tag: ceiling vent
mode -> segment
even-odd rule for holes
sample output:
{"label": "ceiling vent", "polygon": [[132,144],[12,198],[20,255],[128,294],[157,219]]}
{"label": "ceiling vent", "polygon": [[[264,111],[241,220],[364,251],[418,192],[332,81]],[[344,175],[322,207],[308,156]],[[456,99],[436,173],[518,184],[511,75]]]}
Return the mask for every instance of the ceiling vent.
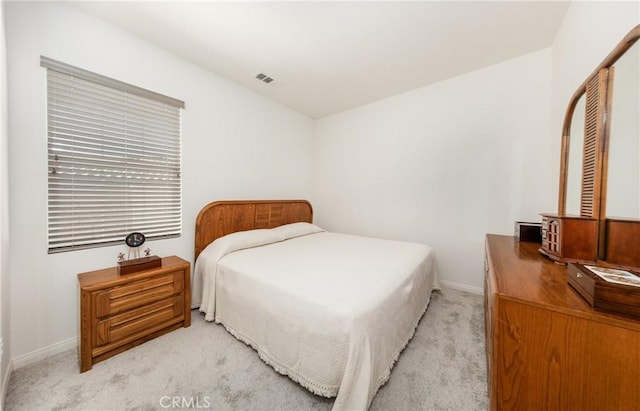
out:
{"label": "ceiling vent", "polygon": [[259,73],[254,77],[261,81],[267,84],[268,84],[274,81],[274,79],[268,76],[263,73]]}

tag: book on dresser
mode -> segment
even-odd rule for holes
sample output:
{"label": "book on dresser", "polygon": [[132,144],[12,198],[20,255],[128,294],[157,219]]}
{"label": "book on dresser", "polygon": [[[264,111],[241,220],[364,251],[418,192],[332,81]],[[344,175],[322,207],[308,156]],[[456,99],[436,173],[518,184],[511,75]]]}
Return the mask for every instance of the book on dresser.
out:
{"label": "book on dresser", "polygon": [[80,297],[80,324],[79,353],[80,371],[84,372],[92,368],[94,364],[151,339],[181,327],[190,327],[191,311],[190,263],[176,256],[162,258],[160,266],[127,274],[119,274],[117,266],[100,270],[78,274]]}

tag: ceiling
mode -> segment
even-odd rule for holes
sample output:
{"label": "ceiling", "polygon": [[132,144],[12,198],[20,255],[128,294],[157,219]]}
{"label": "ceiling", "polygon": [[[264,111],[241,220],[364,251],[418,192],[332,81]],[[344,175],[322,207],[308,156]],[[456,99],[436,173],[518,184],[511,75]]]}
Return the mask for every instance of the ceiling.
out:
{"label": "ceiling", "polygon": [[[349,2],[327,1],[276,2],[156,1],[71,1],[72,5],[282,104],[314,118],[320,118],[551,46],[568,6],[565,1],[431,1],[413,2],[393,1]],[[275,79],[269,85],[254,77],[261,72]]]}

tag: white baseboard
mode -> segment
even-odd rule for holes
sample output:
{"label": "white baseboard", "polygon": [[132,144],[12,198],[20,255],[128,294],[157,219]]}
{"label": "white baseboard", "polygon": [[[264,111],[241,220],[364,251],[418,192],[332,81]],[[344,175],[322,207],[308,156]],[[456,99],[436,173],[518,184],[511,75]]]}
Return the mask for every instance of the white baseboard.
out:
{"label": "white baseboard", "polygon": [[472,286],[465,284],[454,282],[449,281],[439,280],[440,284],[444,287],[467,292],[480,295],[484,295],[484,291],[483,288]]}
{"label": "white baseboard", "polygon": [[20,368],[51,356],[77,347],[78,337],[73,337],[68,339],[34,351],[14,358],[12,360],[12,364],[14,369]]}
{"label": "white baseboard", "polygon": [[6,394],[8,389],[8,385],[13,369],[13,361],[9,360],[9,364],[6,371],[2,381],[3,381],[0,396],[1,394],[0,401],[0,411],[4,410]]}

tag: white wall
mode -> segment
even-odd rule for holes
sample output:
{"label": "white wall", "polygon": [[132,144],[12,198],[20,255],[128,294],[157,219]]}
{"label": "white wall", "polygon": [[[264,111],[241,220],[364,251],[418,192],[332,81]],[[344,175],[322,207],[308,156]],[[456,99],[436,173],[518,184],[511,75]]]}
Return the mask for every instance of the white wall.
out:
{"label": "white wall", "polygon": [[638,21],[640,14],[638,2],[573,2],[570,7],[551,49],[535,53],[317,121],[314,145],[314,201],[318,223],[332,229],[367,235],[424,242],[433,246],[438,253],[442,278],[446,281],[474,287],[482,287],[483,238],[486,232],[511,233],[514,220],[540,221],[539,212],[557,212],[557,200],[562,119],[570,96],[594,68]]}
{"label": "white wall", "polygon": [[192,261],[195,217],[200,208],[210,201],[237,198],[306,198],[310,196],[312,179],[311,158],[313,121],[305,116],[279,105],[62,3],[6,3],[9,98],[9,120],[11,265],[11,341],[12,353],[16,367],[58,348],[67,348],[75,342],[78,331],[77,273],[115,265],[121,246],[47,255],[46,225],[47,221],[46,72],[38,63],[42,55],[186,101],[182,124],[183,142],[183,231],[182,238],[150,242],[152,253],[159,255],[177,255]]}
{"label": "white wall", "polygon": [[10,307],[9,256],[8,189],[8,138],[7,115],[7,69],[6,54],[4,2],[0,2],[0,348],[1,352],[0,357],[0,411],[4,405],[5,391],[8,384],[8,377],[11,351],[9,338],[10,332]]}
{"label": "white wall", "polygon": [[[313,198],[317,223],[332,230],[429,243],[438,253],[442,279],[476,289],[482,287],[482,257],[485,232],[511,234],[514,220],[539,220],[538,212],[556,210],[561,121],[571,93],[639,19],[638,3],[572,3],[553,47],[315,122],[61,3],[4,3],[8,50],[9,114],[0,118],[0,234],[0,310],[0,331],[5,338],[5,350],[21,365],[29,358],[74,344],[77,333],[76,273],[113,265],[120,246],[53,255],[46,255],[46,153],[45,70],[38,66],[40,54],[187,101],[183,117],[183,237],[149,243],[155,255],[177,254],[191,261],[195,213],[208,201],[233,198]],[[9,141],[9,207],[12,216],[7,228],[7,198],[6,145]],[[4,353],[2,371],[8,365]]]}
{"label": "white wall", "polygon": [[433,246],[437,254],[442,280],[481,289],[483,280],[483,247],[485,233],[512,234],[515,220],[540,221],[539,212],[555,210],[556,177],[549,157],[551,81],[551,55],[549,50],[543,50],[317,121],[314,145],[314,201],[318,224],[332,230],[379,237],[422,242]]}

